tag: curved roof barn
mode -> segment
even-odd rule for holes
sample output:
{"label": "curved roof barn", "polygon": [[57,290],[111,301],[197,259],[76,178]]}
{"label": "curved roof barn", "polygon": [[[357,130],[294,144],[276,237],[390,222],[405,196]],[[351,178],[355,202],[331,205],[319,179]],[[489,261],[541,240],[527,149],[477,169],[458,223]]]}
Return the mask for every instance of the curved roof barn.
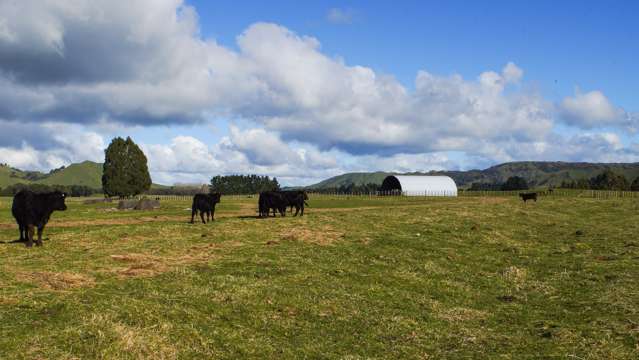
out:
{"label": "curved roof barn", "polygon": [[380,189],[383,191],[400,191],[403,195],[410,196],[457,196],[457,187],[453,179],[447,176],[430,176],[396,175],[390,175],[385,178]]}

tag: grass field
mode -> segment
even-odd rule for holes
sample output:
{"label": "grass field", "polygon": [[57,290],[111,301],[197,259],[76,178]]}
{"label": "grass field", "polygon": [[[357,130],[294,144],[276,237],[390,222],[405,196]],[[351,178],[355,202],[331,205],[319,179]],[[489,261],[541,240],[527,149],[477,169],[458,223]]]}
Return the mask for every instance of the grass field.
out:
{"label": "grass field", "polygon": [[[161,210],[142,212],[110,210],[112,204],[84,205],[71,198],[68,211],[55,213],[45,233],[44,247],[27,249],[22,244],[0,244],[0,359],[75,358],[120,358],[124,359],[221,358],[513,358],[630,359],[639,357],[639,203],[637,199],[546,198],[524,205],[515,198],[338,198],[312,198],[304,218],[255,219],[256,198],[221,199],[215,223],[190,225],[187,201],[165,201]],[[18,233],[10,213],[10,198],[0,198],[0,241],[16,240]]]}

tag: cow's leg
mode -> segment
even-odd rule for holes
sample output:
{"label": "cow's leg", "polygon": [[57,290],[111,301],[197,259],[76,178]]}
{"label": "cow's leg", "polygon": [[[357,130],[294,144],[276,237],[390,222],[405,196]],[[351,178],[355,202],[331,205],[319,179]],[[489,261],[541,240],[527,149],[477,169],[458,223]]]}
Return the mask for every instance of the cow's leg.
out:
{"label": "cow's leg", "polygon": [[21,242],[26,240],[26,227],[21,223],[19,223],[19,241]]}
{"label": "cow's leg", "polygon": [[295,210],[296,208],[295,214],[292,216],[297,216],[299,212],[300,208],[299,209],[299,205],[295,205]]}
{"label": "cow's leg", "polygon": [[32,247],[33,245],[33,240],[34,230],[35,230],[33,225],[28,225],[28,229],[26,246],[28,247]]}
{"label": "cow's leg", "polygon": [[215,210],[213,208],[210,213],[211,215],[211,221],[214,221],[214,214]]}
{"label": "cow's leg", "polygon": [[193,224],[194,222],[194,217],[196,213],[196,210],[194,206],[192,209],[192,217],[190,223]]}
{"label": "cow's leg", "polygon": [[301,207],[301,212],[300,216],[303,216],[304,214],[304,203],[302,203],[300,207]]}
{"label": "cow's leg", "polygon": [[204,211],[200,211],[200,215],[202,222],[202,223],[206,224],[205,218],[204,215],[205,212]]}
{"label": "cow's leg", "polygon": [[36,246],[42,246],[42,240],[43,226],[37,228],[37,237]]}

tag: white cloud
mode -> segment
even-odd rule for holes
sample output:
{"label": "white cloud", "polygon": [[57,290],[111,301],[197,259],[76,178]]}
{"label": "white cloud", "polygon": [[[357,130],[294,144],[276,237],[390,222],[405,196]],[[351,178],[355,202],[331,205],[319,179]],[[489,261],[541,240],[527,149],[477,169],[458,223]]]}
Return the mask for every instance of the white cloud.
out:
{"label": "white cloud", "polygon": [[353,11],[348,9],[330,8],[326,16],[327,20],[332,23],[337,24],[351,24],[353,21]]}
{"label": "white cloud", "polygon": [[74,7],[45,2],[35,11],[30,1],[11,4],[29,15],[15,19],[0,15],[13,39],[0,42],[0,76],[13,98],[0,103],[8,118],[35,121],[44,119],[95,124],[106,117],[121,122],[147,125],[201,121],[219,115],[249,119],[281,134],[284,139],[313,143],[323,149],[338,148],[351,153],[410,152],[465,150],[463,145],[478,136],[490,139],[509,137],[542,137],[552,128],[547,105],[538,95],[518,92],[506,95],[503,90],[509,84],[519,81],[523,73],[514,63],[508,63],[500,74],[490,71],[480,74],[478,81],[467,81],[458,76],[440,77],[421,71],[417,74],[415,91],[409,90],[392,77],[379,75],[368,67],[351,66],[321,53],[318,39],[298,35],[281,26],[265,23],[254,24],[238,37],[238,52],[199,37],[195,10],[177,1],[144,1],[126,5],[120,1],[98,2],[77,0]]}
{"label": "white cloud", "polygon": [[513,62],[509,62],[502,70],[502,75],[506,82],[511,83],[516,83],[520,81],[523,76],[523,70],[516,66]]}
{"label": "white cloud", "polygon": [[614,106],[601,91],[592,91],[583,93],[577,89],[574,97],[568,97],[564,98],[560,105],[560,111],[569,124],[585,128],[591,128],[599,126],[604,126],[615,125],[619,123],[624,119],[625,113],[623,109]]}

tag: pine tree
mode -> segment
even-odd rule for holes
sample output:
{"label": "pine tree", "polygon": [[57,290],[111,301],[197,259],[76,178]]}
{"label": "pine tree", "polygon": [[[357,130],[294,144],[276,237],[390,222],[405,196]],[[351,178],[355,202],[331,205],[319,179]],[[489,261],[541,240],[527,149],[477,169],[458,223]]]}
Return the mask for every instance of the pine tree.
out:
{"label": "pine tree", "polygon": [[105,151],[105,161],[103,167],[102,185],[105,195],[112,196],[127,197],[137,195],[149,189],[151,184],[150,174],[149,174],[146,157],[140,148],[134,143],[130,137],[125,140],[119,137],[113,139],[109,146]]}

